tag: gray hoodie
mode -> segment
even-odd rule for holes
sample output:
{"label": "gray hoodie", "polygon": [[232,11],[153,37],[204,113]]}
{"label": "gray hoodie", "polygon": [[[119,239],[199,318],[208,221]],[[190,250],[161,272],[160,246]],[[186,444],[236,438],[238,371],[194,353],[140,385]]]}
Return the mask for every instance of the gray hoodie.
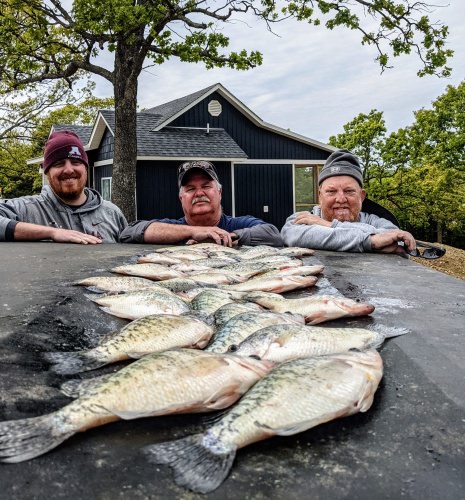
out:
{"label": "gray hoodie", "polygon": [[306,225],[293,223],[297,213],[290,216],[287,220],[281,231],[281,235],[286,246],[295,246],[315,249],[336,251],[359,252],[372,251],[370,235],[393,229],[399,229],[391,222],[372,214],[361,212],[360,217],[358,222],[341,222],[333,219],[331,227],[322,226],[317,224]]}
{"label": "gray hoodie", "polygon": [[75,230],[102,238],[105,243],[118,243],[119,234],[127,225],[127,221],[119,208],[111,202],[104,200],[98,192],[89,188],[85,188],[87,199],[84,205],[74,209],[70,206],[65,204],[57,198],[49,186],[44,186],[40,194],[12,199],[0,204],[0,241],[13,241],[14,228],[18,222],[24,222],[46,226]]}

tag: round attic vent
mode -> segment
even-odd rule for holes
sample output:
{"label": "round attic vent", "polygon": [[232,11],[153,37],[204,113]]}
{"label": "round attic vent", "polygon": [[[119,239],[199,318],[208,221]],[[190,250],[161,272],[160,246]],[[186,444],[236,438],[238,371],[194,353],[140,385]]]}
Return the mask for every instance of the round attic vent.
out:
{"label": "round attic vent", "polygon": [[208,105],[208,111],[210,115],[215,117],[220,115],[222,111],[222,107],[220,102],[216,100],[211,100]]}

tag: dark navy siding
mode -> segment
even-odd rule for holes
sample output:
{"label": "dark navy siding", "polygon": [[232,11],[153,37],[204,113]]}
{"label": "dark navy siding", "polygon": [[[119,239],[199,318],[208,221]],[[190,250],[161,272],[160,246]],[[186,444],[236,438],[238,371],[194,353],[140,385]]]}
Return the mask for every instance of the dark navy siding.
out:
{"label": "dark navy siding", "polygon": [[[137,216],[139,220],[148,220],[156,218],[179,218],[183,216],[181,205],[179,199],[179,192],[177,182],[177,168],[181,162],[177,161],[139,161],[137,169]],[[225,213],[231,214],[232,197],[231,196],[231,170],[230,163],[226,162],[215,163],[220,180],[223,186],[223,195],[222,200]]]}
{"label": "dark navy siding", "polygon": [[[275,225],[280,229],[289,215],[293,212],[293,202],[292,165],[261,164],[245,165],[234,166],[235,202],[236,215],[252,215],[260,218]],[[268,206],[268,212],[263,211],[263,206]]]}
{"label": "dark navy siding", "polygon": [[95,161],[101,161],[111,159],[114,157],[114,138],[112,133],[107,128],[105,131],[98,149]]}
{"label": "dark navy siding", "polygon": [[106,165],[98,166],[93,168],[93,177],[91,186],[92,185],[100,194],[101,192],[101,179],[105,177],[112,177],[112,164],[108,164],[110,165]]}
{"label": "dark navy siding", "polygon": [[[330,153],[317,148],[280,135],[271,131],[265,130],[255,125],[219,94],[215,92],[176,119],[169,125],[188,127],[207,127],[207,122],[211,128],[224,128],[228,133],[247,154],[252,159],[294,159],[317,160],[326,159]],[[217,117],[211,116],[208,112],[208,103],[212,100],[216,100],[222,104],[222,113]]]}

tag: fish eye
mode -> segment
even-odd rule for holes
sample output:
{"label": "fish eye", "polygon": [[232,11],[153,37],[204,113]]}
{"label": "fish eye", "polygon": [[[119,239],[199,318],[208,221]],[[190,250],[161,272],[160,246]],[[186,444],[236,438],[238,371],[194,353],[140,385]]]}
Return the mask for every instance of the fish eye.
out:
{"label": "fish eye", "polygon": [[261,358],[257,355],[250,355],[249,357],[257,360],[261,360]]}
{"label": "fish eye", "polygon": [[238,350],[238,346],[234,344],[228,347],[228,352],[236,352]]}

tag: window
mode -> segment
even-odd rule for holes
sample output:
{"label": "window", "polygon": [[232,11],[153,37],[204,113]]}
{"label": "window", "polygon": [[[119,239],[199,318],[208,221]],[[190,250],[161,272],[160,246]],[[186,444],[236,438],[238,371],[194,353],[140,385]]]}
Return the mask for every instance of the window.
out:
{"label": "window", "polygon": [[111,184],[112,178],[110,177],[105,177],[101,179],[101,194],[103,199],[109,201],[111,201]]}
{"label": "window", "polygon": [[318,204],[318,166],[300,165],[295,165],[295,184],[294,188],[295,194],[295,211],[311,211],[314,205]]}

